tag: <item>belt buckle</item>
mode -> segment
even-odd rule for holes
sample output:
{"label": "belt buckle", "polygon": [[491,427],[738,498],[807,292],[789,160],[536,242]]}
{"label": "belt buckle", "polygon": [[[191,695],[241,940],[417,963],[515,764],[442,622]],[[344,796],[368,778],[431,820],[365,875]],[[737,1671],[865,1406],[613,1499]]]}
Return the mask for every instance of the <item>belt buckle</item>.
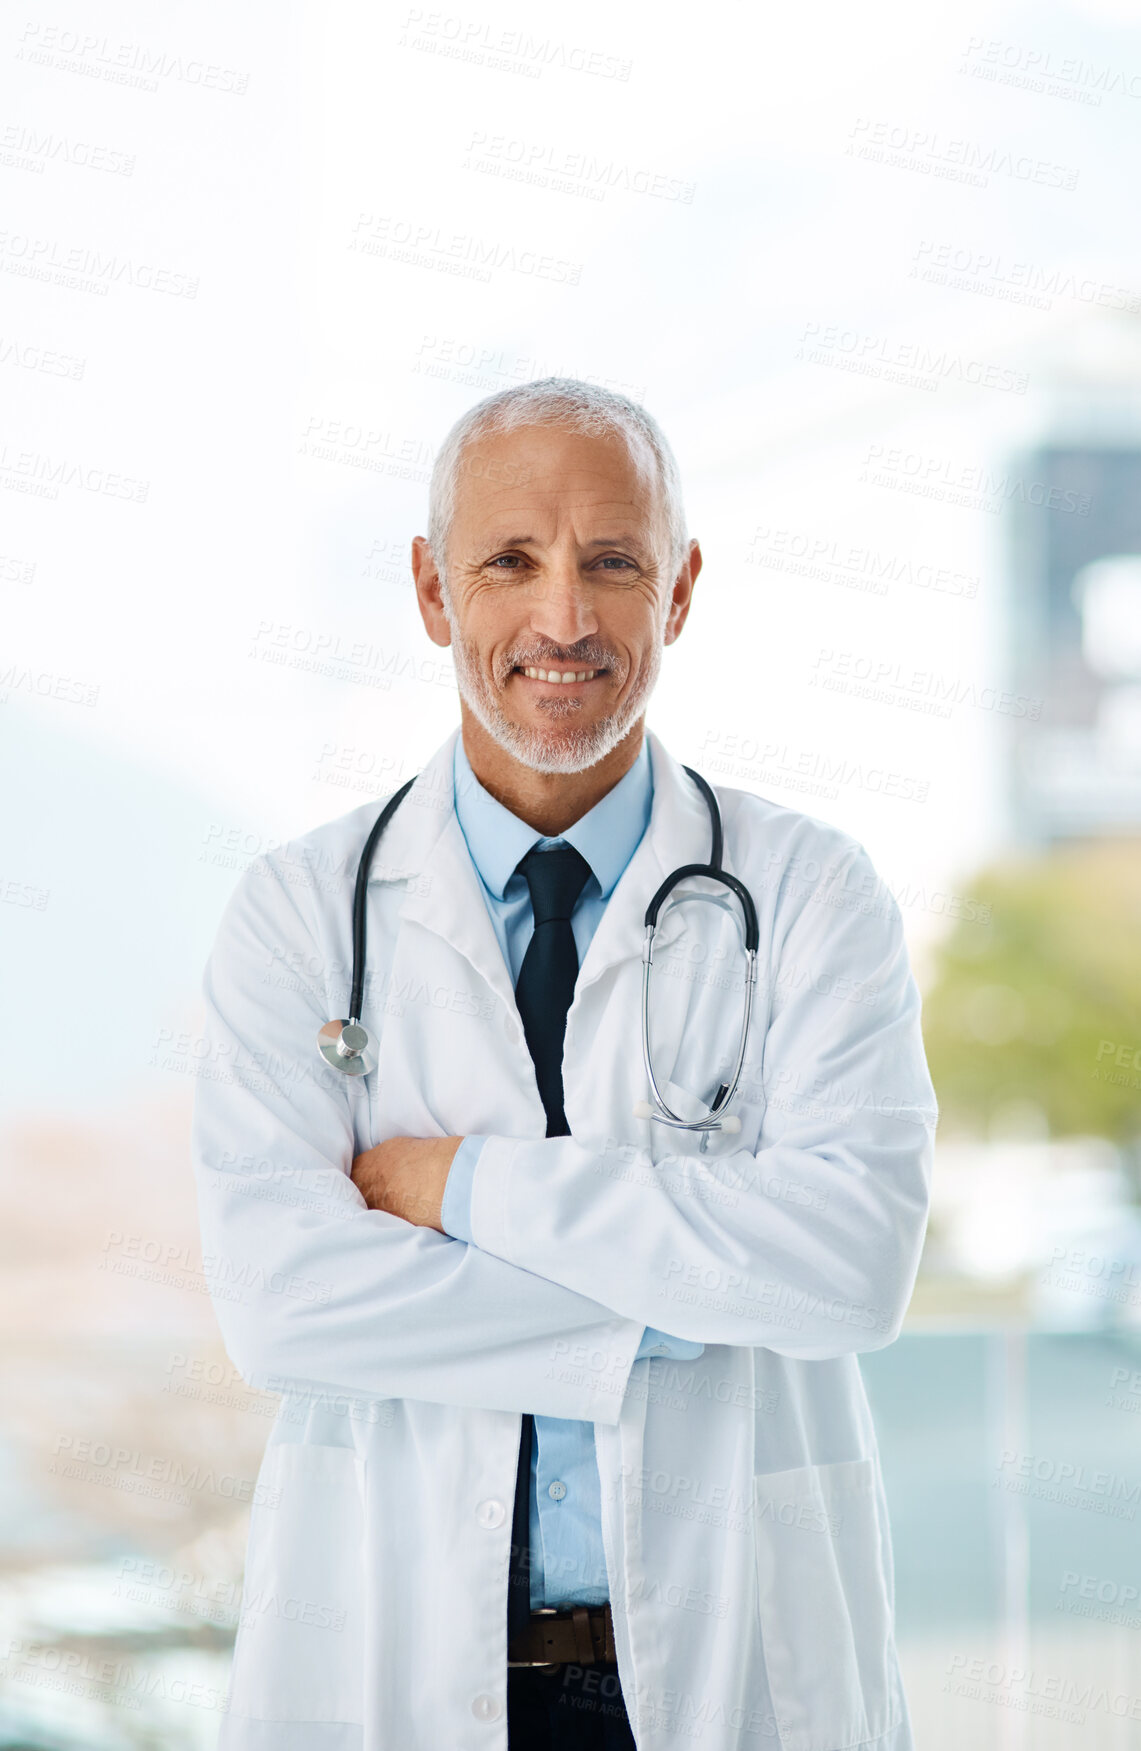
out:
{"label": "belt buckle", "polygon": [[[565,1662],[557,1661],[551,1662],[529,1662],[530,1669],[550,1673],[559,1671]],[[544,1615],[559,1616],[560,1612],[558,1607],[539,1607],[532,1613],[532,1617]]]}
{"label": "belt buckle", "polygon": [[[609,1608],[608,1602],[599,1607],[576,1605],[565,1607],[539,1607],[530,1613],[530,1624],[534,1624],[536,1618],[543,1616],[558,1617],[572,1627],[575,1646],[574,1660],[585,1667],[606,1662],[608,1656],[605,1621]],[[511,1660],[509,1648],[507,1665],[511,1668],[526,1668],[554,1673],[567,1663],[565,1659],[548,1660]],[[595,1643],[595,1618],[599,1618],[600,1646]]]}
{"label": "belt buckle", "polygon": [[[560,1669],[563,1662],[512,1661],[509,1656],[507,1664],[510,1669],[527,1669],[553,1673]],[[541,1615],[560,1615],[557,1607],[540,1607],[531,1612],[531,1619]]]}

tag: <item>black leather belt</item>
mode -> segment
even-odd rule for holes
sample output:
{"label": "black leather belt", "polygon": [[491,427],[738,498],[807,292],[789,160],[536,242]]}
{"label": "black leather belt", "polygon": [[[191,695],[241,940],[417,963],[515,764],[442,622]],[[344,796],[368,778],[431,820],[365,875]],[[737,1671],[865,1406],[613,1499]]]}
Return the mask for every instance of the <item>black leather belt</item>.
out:
{"label": "black leather belt", "polygon": [[529,1624],[508,1646],[508,1666],[548,1666],[568,1662],[584,1665],[616,1661],[611,1606],[607,1603],[600,1607],[577,1606],[567,1610],[542,1609],[532,1614]]}

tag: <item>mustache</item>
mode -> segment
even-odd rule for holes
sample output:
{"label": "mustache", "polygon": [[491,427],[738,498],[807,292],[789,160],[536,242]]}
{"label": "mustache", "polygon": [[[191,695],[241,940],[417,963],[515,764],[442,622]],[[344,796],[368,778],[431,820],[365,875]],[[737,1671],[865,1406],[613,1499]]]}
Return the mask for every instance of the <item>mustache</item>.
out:
{"label": "mustache", "polygon": [[502,659],[502,672],[505,677],[515,668],[528,667],[552,667],[604,669],[615,671],[621,667],[614,652],[595,640],[587,639],[570,646],[532,645],[514,651]]}

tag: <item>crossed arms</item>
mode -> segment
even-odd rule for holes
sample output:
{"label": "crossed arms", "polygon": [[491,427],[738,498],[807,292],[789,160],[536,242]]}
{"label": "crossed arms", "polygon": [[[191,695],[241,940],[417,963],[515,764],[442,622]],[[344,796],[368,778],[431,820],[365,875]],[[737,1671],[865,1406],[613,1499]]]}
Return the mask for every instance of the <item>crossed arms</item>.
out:
{"label": "crossed arms", "polygon": [[[722,1155],[717,1166],[735,1195],[712,1201],[651,1174],[614,1174],[600,1155],[572,1138],[486,1138],[472,1190],[472,1245],[451,1239],[439,1228],[440,1200],[458,1138],[394,1138],[357,1156],[350,1094],[314,1068],[314,1038],[329,1000],[320,978],[293,981],[288,991],[268,989],[264,971],[282,942],[298,947],[298,964],[320,967],[326,958],[310,888],[286,879],[271,856],[244,876],[225,914],[204,984],[210,1059],[259,1068],[200,1082],[193,1137],[205,1255],[226,1347],[246,1379],[274,1390],[319,1381],[375,1398],[396,1397],[614,1423],[644,1328],[653,1325],[707,1345],[740,1344],[812,1360],[880,1346],[895,1337],[913,1284],[925,1223],[935,1109],[898,911],[862,916],[829,904],[804,904],[782,929],[781,952],[796,966],[824,966],[876,997],[870,1005],[842,1001],[795,982],[782,993],[777,967],[764,1045],[765,1080],[839,1078],[856,1091],[892,1090],[889,1106],[873,1097],[834,1111],[822,1098],[803,1107],[770,1100],[758,1150]],[[252,1184],[248,1160],[270,1163],[272,1185]],[[807,1185],[811,1201],[787,1192]]]}
{"label": "crossed arms", "polygon": [[462,1141],[460,1137],[422,1139],[395,1137],[354,1158],[351,1177],[369,1209],[382,1211],[411,1223],[445,1233],[440,1220],[442,1200],[452,1159]]}

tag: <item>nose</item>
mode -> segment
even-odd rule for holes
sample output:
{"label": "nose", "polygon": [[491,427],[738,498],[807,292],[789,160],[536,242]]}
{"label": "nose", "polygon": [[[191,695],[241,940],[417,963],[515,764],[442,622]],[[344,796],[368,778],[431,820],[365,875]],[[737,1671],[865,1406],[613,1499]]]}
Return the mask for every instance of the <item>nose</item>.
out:
{"label": "nose", "polygon": [[550,557],[536,580],[532,596],[531,631],[558,645],[571,646],[597,633],[599,626],[591,585],[581,574],[576,554],[567,553]]}

